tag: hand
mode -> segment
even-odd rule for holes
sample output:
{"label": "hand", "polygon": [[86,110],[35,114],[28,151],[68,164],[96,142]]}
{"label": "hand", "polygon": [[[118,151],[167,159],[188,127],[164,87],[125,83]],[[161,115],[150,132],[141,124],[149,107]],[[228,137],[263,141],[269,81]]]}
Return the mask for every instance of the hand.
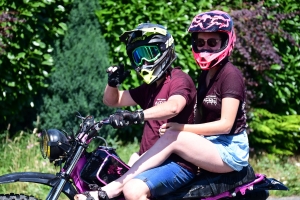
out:
{"label": "hand", "polygon": [[118,110],[118,111],[109,117],[109,121],[113,128],[119,128],[134,124],[142,124],[144,121],[144,114],[142,110],[139,110],[132,112],[125,110]]}
{"label": "hand", "polygon": [[162,125],[159,129],[159,135],[161,136],[168,130],[175,130],[182,131],[183,129],[184,124],[183,126],[183,124],[179,124],[174,122],[168,122],[170,123],[166,123]]}
{"label": "hand", "polygon": [[112,87],[117,87],[117,85],[121,84],[130,73],[130,70],[128,70],[124,71],[124,66],[125,65],[121,64],[118,66],[112,66],[108,68],[106,72],[108,73],[108,85]]}

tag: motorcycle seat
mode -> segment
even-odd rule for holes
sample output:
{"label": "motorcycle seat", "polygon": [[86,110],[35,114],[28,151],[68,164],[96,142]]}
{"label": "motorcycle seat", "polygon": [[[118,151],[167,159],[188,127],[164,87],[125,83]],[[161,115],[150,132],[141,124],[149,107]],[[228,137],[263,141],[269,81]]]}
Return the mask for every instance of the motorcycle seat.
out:
{"label": "motorcycle seat", "polygon": [[185,199],[204,197],[210,197],[215,196],[224,192],[229,191],[241,185],[248,183],[252,181],[256,178],[254,171],[250,164],[245,167],[240,171],[235,171],[227,173],[215,173],[200,169],[200,173],[190,183],[176,191],[166,196],[162,199]]}

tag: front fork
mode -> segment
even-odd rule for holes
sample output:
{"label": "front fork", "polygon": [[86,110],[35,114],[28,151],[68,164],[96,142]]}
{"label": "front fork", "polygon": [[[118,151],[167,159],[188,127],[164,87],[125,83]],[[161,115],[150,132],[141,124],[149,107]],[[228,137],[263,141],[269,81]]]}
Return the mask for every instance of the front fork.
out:
{"label": "front fork", "polygon": [[59,197],[66,183],[73,171],[79,160],[85,149],[84,147],[80,146],[77,151],[69,166],[65,171],[61,171],[59,177],[60,177],[60,181],[58,181],[56,185],[53,187],[52,188],[47,197],[46,200],[57,200]]}

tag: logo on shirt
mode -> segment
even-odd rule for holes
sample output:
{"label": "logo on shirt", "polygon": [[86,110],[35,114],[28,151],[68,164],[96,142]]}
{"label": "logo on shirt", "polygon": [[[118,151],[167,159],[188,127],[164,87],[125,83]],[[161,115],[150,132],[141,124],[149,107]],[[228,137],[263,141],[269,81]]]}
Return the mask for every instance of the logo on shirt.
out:
{"label": "logo on shirt", "polygon": [[216,105],[217,105],[217,97],[214,95],[208,95],[204,98],[203,102],[207,104]]}
{"label": "logo on shirt", "polygon": [[155,103],[155,106],[163,103],[166,102],[166,99],[157,99]]}

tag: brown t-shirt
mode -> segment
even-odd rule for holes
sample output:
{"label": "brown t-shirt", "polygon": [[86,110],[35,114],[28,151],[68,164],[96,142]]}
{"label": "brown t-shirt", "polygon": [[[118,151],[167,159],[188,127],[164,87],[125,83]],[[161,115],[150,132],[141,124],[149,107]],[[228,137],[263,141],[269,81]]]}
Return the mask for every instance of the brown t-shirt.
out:
{"label": "brown t-shirt", "polygon": [[[157,105],[166,102],[172,95],[179,95],[183,96],[186,100],[186,105],[182,111],[176,116],[167,120],[149,120],[145,121],[144,126],[142,140],[140,145],[139,156],[145,152],[153,146],[155,142],[159,139],[159,129],[161,125],[167,122],[175,122],[185,124],[190,124],[194,123],[194,108],[196,100],[196,88],[191,78],[179,68],[174,68],[170,75],[166,76],[165,81],[156,88],[156,84],[144,84],[134,89],[129,90],[130,95],[137,104],[141,106],[142,109],[146,109]],[[186,163],[190,166],[185,167],[189,169],[194,166],[176,155],[172,155],[171,158],[181,163]]]}
{"label": "brown t-shirt", "polygon": [[221,113],[222,99],[226,97],[237,98],[240,102],[236,118],[230,134],[235,134],[245,130],[247,126],[246,121],[246,114],[245,107],[246,97],[245,88],[244,84],[243,77],[239,69],[237,69],[232,63],[228,62],[227,63],[223,63],[224,65],[220,67],[212,79],[207,88],[205,82],[206,76],[208,71],[203,71],[200,76],[198,80],[198,94],[197,101],[198,109],[201,109],[201,123],[211,122],[221,119]]}

